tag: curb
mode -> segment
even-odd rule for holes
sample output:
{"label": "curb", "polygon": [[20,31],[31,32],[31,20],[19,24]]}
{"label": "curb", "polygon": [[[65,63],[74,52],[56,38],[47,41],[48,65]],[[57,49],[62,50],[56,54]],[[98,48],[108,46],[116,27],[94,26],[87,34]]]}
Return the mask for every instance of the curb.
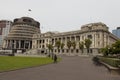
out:
{"label": "curb", "polygon": [[110,73],[119,74],[120,76],[120,68],[116,67],[114,67],[108,64],[101,61],[98,61],[105,66],[109,71]]}

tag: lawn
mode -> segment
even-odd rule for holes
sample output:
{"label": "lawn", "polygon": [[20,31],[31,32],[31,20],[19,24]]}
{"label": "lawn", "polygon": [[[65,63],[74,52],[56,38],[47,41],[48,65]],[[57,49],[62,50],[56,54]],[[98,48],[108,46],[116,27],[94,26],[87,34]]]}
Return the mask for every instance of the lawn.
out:
{"label": "lawn", "polygon": [[18,69],[31,67],[38,66],[46,64],[53,63],[53,60],[52,59],[47,57],[47,58],[33,57],[14,57],[10,56],[12,57],[8,56],[0,56],[0,72],[5,71],[14,70]]}

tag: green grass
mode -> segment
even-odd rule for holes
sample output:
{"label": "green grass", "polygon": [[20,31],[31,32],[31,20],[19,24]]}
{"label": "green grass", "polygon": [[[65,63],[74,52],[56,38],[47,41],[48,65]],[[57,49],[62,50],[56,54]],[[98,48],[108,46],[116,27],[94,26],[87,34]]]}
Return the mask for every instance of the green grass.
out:
{"label": "green grass", "polygon": [[4,56],[0,56],[0,72],[3,71],[15,70],[18,69],[31,67],[38,66],[46,64],[53,63],[53,60],[52,59],[47,57],[47,58],[33,57],[16,57]]}

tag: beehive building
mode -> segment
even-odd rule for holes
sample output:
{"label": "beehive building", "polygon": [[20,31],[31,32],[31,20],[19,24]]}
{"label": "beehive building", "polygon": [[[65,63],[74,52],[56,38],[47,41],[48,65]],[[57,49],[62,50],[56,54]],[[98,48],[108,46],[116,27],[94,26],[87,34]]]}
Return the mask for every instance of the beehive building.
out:
{"label": "beehive building", "polygon": [[13,23],[11,27],[11,29],[7,37],[4,38],[3,47],[3,49],[11,50],[11,49],[13,50],[14,48],[14,52],[17,52],[18,50],[22,50],[22,52],[26,51],[27,49],[31,49],[32,47],[32,40],[33,34],[41,33],[40,32],[40,23],[37,21],[36,21],[33,19],[29,17],[21,17],[23,18],[18,18],[14,19]]}

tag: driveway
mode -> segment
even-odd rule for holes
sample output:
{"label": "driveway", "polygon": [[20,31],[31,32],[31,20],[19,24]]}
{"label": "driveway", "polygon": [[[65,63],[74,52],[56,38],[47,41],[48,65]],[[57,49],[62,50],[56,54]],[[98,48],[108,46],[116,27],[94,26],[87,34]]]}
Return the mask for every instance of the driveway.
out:
{"label": "driveway", "polygon": [[55,63],[51,64],[38,67],[31,68],[18,70],[14,71],[0,73],[0,80],[120,80],[120,75],[112,74],[103,66],[98,66],[94,65],[90,57],[80,57],[76,56],[74,57],[61,57],[63,58],[61,62],[57,63]]}

